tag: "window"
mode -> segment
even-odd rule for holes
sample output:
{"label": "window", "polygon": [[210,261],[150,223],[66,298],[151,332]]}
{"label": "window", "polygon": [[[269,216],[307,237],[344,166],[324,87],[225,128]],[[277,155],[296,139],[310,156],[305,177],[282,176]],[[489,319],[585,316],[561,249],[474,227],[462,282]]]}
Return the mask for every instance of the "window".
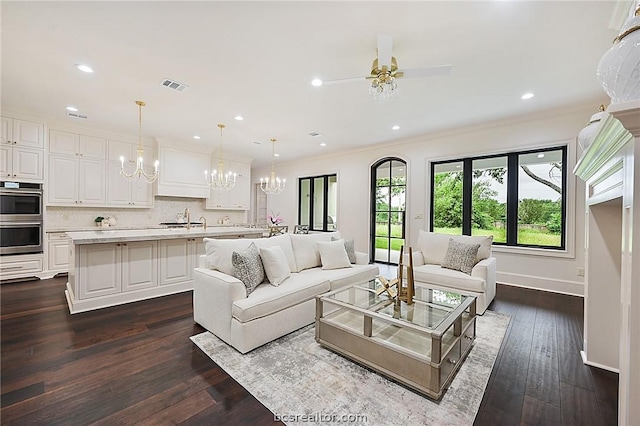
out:
{"label": "window", "polygon": [[566,146],[539,150],[461,159],[432,163],[431,172],[431,229],[435,232],[470,235],[493,235],[494,243],[503,245],[565,249],[566,197]]}
{"label": "window", "polygon": [[400,248],[404,245],[405,231],[406,187],[406,163],[398,158],[386,158],[379,161],[372,166],[371,198],[372,202],[371,209],[373,220],[371,224],[371,248],[374,261],[379,262],[395,264],[399,263]]}
{"label": "window", "polygon": [[298,224],[303,225],[308,225],[310,231],[332,231],[337,229],[337,175],[327,175],[299,178],[299,189]]}

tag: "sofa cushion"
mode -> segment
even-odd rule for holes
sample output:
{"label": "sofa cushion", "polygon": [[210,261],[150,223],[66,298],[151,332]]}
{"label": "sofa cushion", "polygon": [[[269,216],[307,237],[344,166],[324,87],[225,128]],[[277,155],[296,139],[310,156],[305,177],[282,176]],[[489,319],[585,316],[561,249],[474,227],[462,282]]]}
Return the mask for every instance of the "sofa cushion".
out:
{"label": "sofa cushion", "polygon": [[356,264],[349,268],[329,270],[323,270],[319,268],[308,269],[299,273],[303,276],[307,276],[311,280],[316,279],[321,277],[330,281],[330,290],[335,290],[347,286],[373,279],[379,274],[379,269],[377,265],[369,264],[358,265]]}
{"label": "sofa cushion", "polygon": [[[258,286],[249,298],[237,300],[232,304],[232,316],[242,323],[266,316],[312,299],[317,295],[328,291],[330,287],[329,282],[322,273],[317,275],[311,274],[307,274],[293,273],[289,278],[276,287],[269,285]],[[318,267],[317,271],[322,272]]]}
{"label": "sofa cushion", "polygon": [[[356,259],[354,238],[344,238],[344,244],[350,263],[355,264],[357,259]],[[332,237],[332,241],[336,241],[340,238]]]}
{"label": "sofa cushion", "polygon": [[277,245],[281,247],[288,261],[290,271],[294,273],[297,269],[289,235],[285,234],[268,238],[246,239],[216,239],[204,238],[206,256],[209,267],[229,275],[235,276],[234,269],[231,257],[233,251],[239,252],[247,248],[253,241],[258,249],[265,247],[272,247]]}
{"label": "sofa cushion", "polygon": [[266,275],[269,281],[272,285],[277,286],[290,276],[291,272],[290,272],[287,260],[283,251],[278,245],[273,247],[264,247],[260,249],[260,254]]}
{"label": "sofa cushion", "polygon": [[232,252],[232,263],[234,267],[236,275],[235,276],[242,281],[246,288],[246,293],[248,297],[256,287],[264,281],[265,274],[259,252],[255,244],[252,242],[246,249],[240,252]]}
{"label": "sofa cushion", "polygon": [[341,237],[339,232],[330,232],[326,233],[302,234],[287,234],[290,238],[294,256],[298,272],[307,269],[321,266],[321,258],[316,243],[319,241],[331,241],[332,236],[339,239]]}
{"label": "sofa cushion", "polygon": [[420,230],[417,247],[423,254],[425,263],[432,264],[441,265],[447,252],[450,237],[456,241],[468,244],[480,244],[476,259],[476,263],[491,256],[491,252],[493,236],[471,236],[443,234]]}
{"label": "sofa cushion", "polygon": [[476,263],[477,254],[480,244],[467,244],[457,241],[450,237],[447,251],[445,257],[441,266],[444,268],[456,270],[463,272],[470,275],[473,268]]}
{"label": "sofa cushion", "polygon": [[457,289],[478,293],[485,293],[486,281],[480,277],[470,276],[462,272],[443,268],[441,266],[432,264],[427,264],[418,267],[414,267],[414,281],[417,283],[434,284],[452,288],[453,292]]}
{"label": "sofa cushion", "polygon": [[337,239],[339,240],[325,241],[320,241],[316,243],[321,257],[322,269],[325,270],[348,268],[352,266],[347,253],[343,239]]}

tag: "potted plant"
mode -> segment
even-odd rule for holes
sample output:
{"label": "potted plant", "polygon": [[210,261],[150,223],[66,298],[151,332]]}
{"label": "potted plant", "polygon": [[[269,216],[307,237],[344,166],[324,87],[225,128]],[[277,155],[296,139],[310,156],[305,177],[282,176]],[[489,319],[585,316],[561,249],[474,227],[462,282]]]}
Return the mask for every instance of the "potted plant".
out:
{"label": "potted plant", "polygon": [[94,221],[96,224],[96,226],[102,226],[102,222],[105,218],[101,216],[97,216]]}

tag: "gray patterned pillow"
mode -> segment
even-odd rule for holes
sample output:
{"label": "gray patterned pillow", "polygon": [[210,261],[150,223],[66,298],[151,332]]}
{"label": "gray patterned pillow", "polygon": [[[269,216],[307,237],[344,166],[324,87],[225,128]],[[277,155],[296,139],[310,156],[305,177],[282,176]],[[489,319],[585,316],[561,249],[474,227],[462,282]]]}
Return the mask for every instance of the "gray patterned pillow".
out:
{"label": "gray patterned pillow", "polygon": [[258,285],[264,281],[265,275],[264,269],[260,258],[259,251],[254,242],[252,242],[246,249],[241,252],[232,252],[232,263],[235,269],[235,277],[242,281],[246,288],[247,298]]}
{"label": "gray patterned pillow", "polygon": [[441,266],[448,269],[458,270],[467,274],[470,275],[472,270],[476,263],[476,257],[481,244],[467,244],[455,241],[453,238],[450,238],[446,255]]}
{"label": "gray patterned pillow", "polygon": [[[355,247],[353,238],[348,238],[350,239],[345,238],[344,240],[344,244],[347,254],[348,257],[351,264],[355,264],[356,262]],[[330,241],[335,241],[339,239],[339,238],[332,237]]]}

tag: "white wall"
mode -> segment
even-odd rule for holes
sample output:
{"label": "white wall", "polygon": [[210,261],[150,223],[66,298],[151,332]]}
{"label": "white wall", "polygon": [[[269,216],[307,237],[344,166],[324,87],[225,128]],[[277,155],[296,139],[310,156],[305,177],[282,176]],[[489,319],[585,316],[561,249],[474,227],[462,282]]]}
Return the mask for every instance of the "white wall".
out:
{"label": "white wall", "polygon": [[[584,289],[583,277],[577,274],[578,268],[584,268],[584,184],[573,176],[572,171],[576,161],[576,136],[603,99],[588,102],[580,106],[436,134],[422,136],[338,154],[321,156],[309,160],[276,164],[278,177],[287,179],[288,187],[282,194],[268,196],[269,209],[280,212],[286,224],[295,224],[297,217],[297,178],[336,172],[338,176],[338,225],[343,235],[355,238],[357,250],[367,252],[369,248],[370,168],[378,159],[393,156],[406,160],[408,169],[407,206],[407,225],[408,245],[416,244],[419,229],[428,229],[429,207],[429,162],[474,155],[496,153],[567,144],[569,161],[567,250],[560,252],[519,248],[494,248],[494,254],[497,259],[498,282],[581,295]],[[265,175],[269,170],[265,168],[252,169],[252,176]]]}

